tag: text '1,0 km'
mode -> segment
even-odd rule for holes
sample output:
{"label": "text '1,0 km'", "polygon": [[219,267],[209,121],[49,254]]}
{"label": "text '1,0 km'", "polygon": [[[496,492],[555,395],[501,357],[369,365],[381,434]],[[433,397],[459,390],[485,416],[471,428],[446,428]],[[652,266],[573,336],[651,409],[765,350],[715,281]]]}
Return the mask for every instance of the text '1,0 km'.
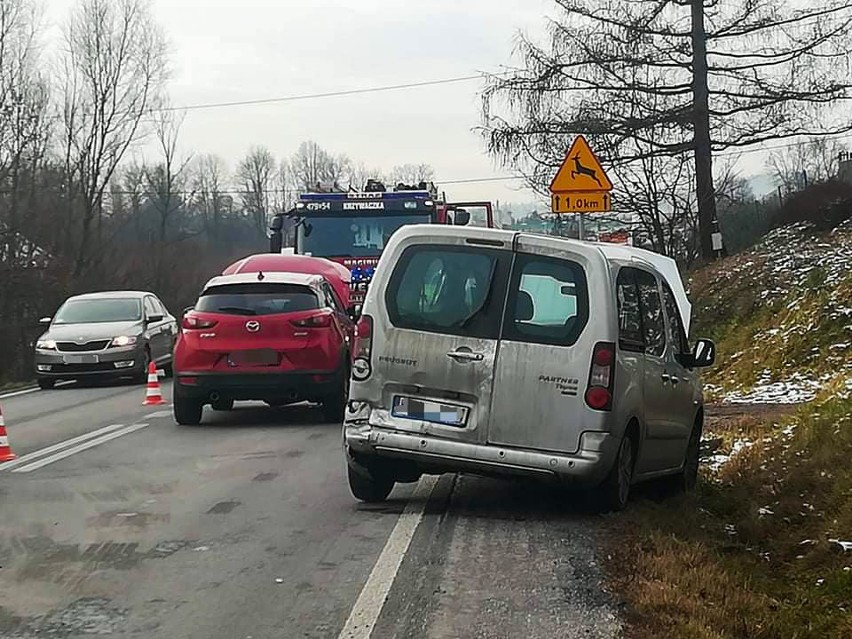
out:
{"label": "text '1,0 km'", "polygon": [[611,193],[613,185],[598,159],[583,136],[578,136],[570,148],[562,165],[551,183],[550,189],[552,196],[552,213],[599,213],[611,211]]}

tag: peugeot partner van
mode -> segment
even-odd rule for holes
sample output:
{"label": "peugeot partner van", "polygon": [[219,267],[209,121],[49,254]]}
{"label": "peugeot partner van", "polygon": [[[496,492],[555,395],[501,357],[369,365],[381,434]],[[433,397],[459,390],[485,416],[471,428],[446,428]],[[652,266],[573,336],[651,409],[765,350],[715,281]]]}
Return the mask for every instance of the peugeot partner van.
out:
{"label": "peugeot partner van", "polygon": [[412,225],[399,230],[386,247],[369,290],[356,331],[349,400],[344,420],[344,444],[351,492],[362,501],[382,501],[397,482],[414,482],[424,473],[465,472],[484,475],[533,477],[598,489],[603,509],[621,509],[626,505],[631,484],[668,475],[672,483],[689,489],[696,481],[704,408],[697,369],[714,364],[716,346],[709,340],[688,341],[691,308],[674,261],[640,249],[498,230]]}

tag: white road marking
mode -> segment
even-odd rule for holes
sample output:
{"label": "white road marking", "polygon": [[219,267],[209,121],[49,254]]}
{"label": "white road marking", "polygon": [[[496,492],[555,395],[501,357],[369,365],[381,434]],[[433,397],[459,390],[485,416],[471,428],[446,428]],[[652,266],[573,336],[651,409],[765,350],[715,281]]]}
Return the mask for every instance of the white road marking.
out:
{"label": "white road marking", "polygon": [[398,519],[357,600],[338,639],[369,639],[381,612],[395,578],[417,528],[423,516],[426,504],[439,478],[432,476],[428,476],[421,479],[405,509]]}
{"label": "white road marking", "polygon": [[[16,391],[8,392],[10,393],[0,394],[0,400],[3,400],[34,393],[43,391],[38,387],[32,387]],[[67,386],[74,382],[60,382],[56,384],[56,387],[60,387]]]}
{"label": "white road marking", "polygon": [[146,419],[155,419],[168,417],[172,416],[172,410],[163,410],[146,415]]}
{"label": "white road marking", "polygon": [[93,440],[88,441],[84,443],[28,465],[17,468],[11,471],[14,473],[26,473],[34,471],[61,460],[94,447],[98,446],[112,440],[132,433],[147,427],[150,424],[144,423],[132,425],[110,433]]}
{"label": "white road marking", "polygon": [[59,451],[124,427],[124,424],[114,424],[67,440],[27,454],[17,459],[0,465],[0,471],[8,470]]}

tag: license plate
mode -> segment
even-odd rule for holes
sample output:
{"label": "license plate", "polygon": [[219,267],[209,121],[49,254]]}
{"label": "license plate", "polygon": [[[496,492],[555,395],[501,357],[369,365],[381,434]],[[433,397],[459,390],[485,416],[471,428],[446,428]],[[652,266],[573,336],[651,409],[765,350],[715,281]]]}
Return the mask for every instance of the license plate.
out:
{"label": "license plate", "polygon": [[402,396],[395,396],[394,401],[392,415],[396,417],[424,421],[446,425],[463,427],[466,422],[469,408]]}
{"label": "license plate", "polygon": [[279,362],[279,356],[276,351],[269,349],[257,349],[255,350],[249,350],[233,352],[229,355],[229,364],[232,366],[276,366]]}
{"label": "license plate", "polygon": [[63,362],[66,364],[95,364],[99,363],[99,359],[98,355],[90,354],[86,354],[82,355],[63,355]]}

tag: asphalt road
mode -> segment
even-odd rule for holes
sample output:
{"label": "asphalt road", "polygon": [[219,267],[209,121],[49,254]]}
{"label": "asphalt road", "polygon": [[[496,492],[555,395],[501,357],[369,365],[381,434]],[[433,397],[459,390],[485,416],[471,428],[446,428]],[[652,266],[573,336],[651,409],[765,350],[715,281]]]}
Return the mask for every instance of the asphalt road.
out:
{"label": "asphalt road", "polygon": [[3,639],[111,637],[165,639],[267,639],[297,637],[532,638],[620,637],[616,605],[603,589],[596,553],[598,518],[574,506],[572,496],[538,486],[461,476],[422,479],[418,485],[398,486],[387,503],[377,506],[360,505],[349,495],[340,446],[340,425],[323,423],[319,412],[309,407],[274,409],[247,403],[228,413],[207,412],[201,427],[176,427],[168,407],[143,408],[144,387],[115,385],[99,387],[69,387],[0,398],[12,445],[20,460],[0,467],[0,635]]}

